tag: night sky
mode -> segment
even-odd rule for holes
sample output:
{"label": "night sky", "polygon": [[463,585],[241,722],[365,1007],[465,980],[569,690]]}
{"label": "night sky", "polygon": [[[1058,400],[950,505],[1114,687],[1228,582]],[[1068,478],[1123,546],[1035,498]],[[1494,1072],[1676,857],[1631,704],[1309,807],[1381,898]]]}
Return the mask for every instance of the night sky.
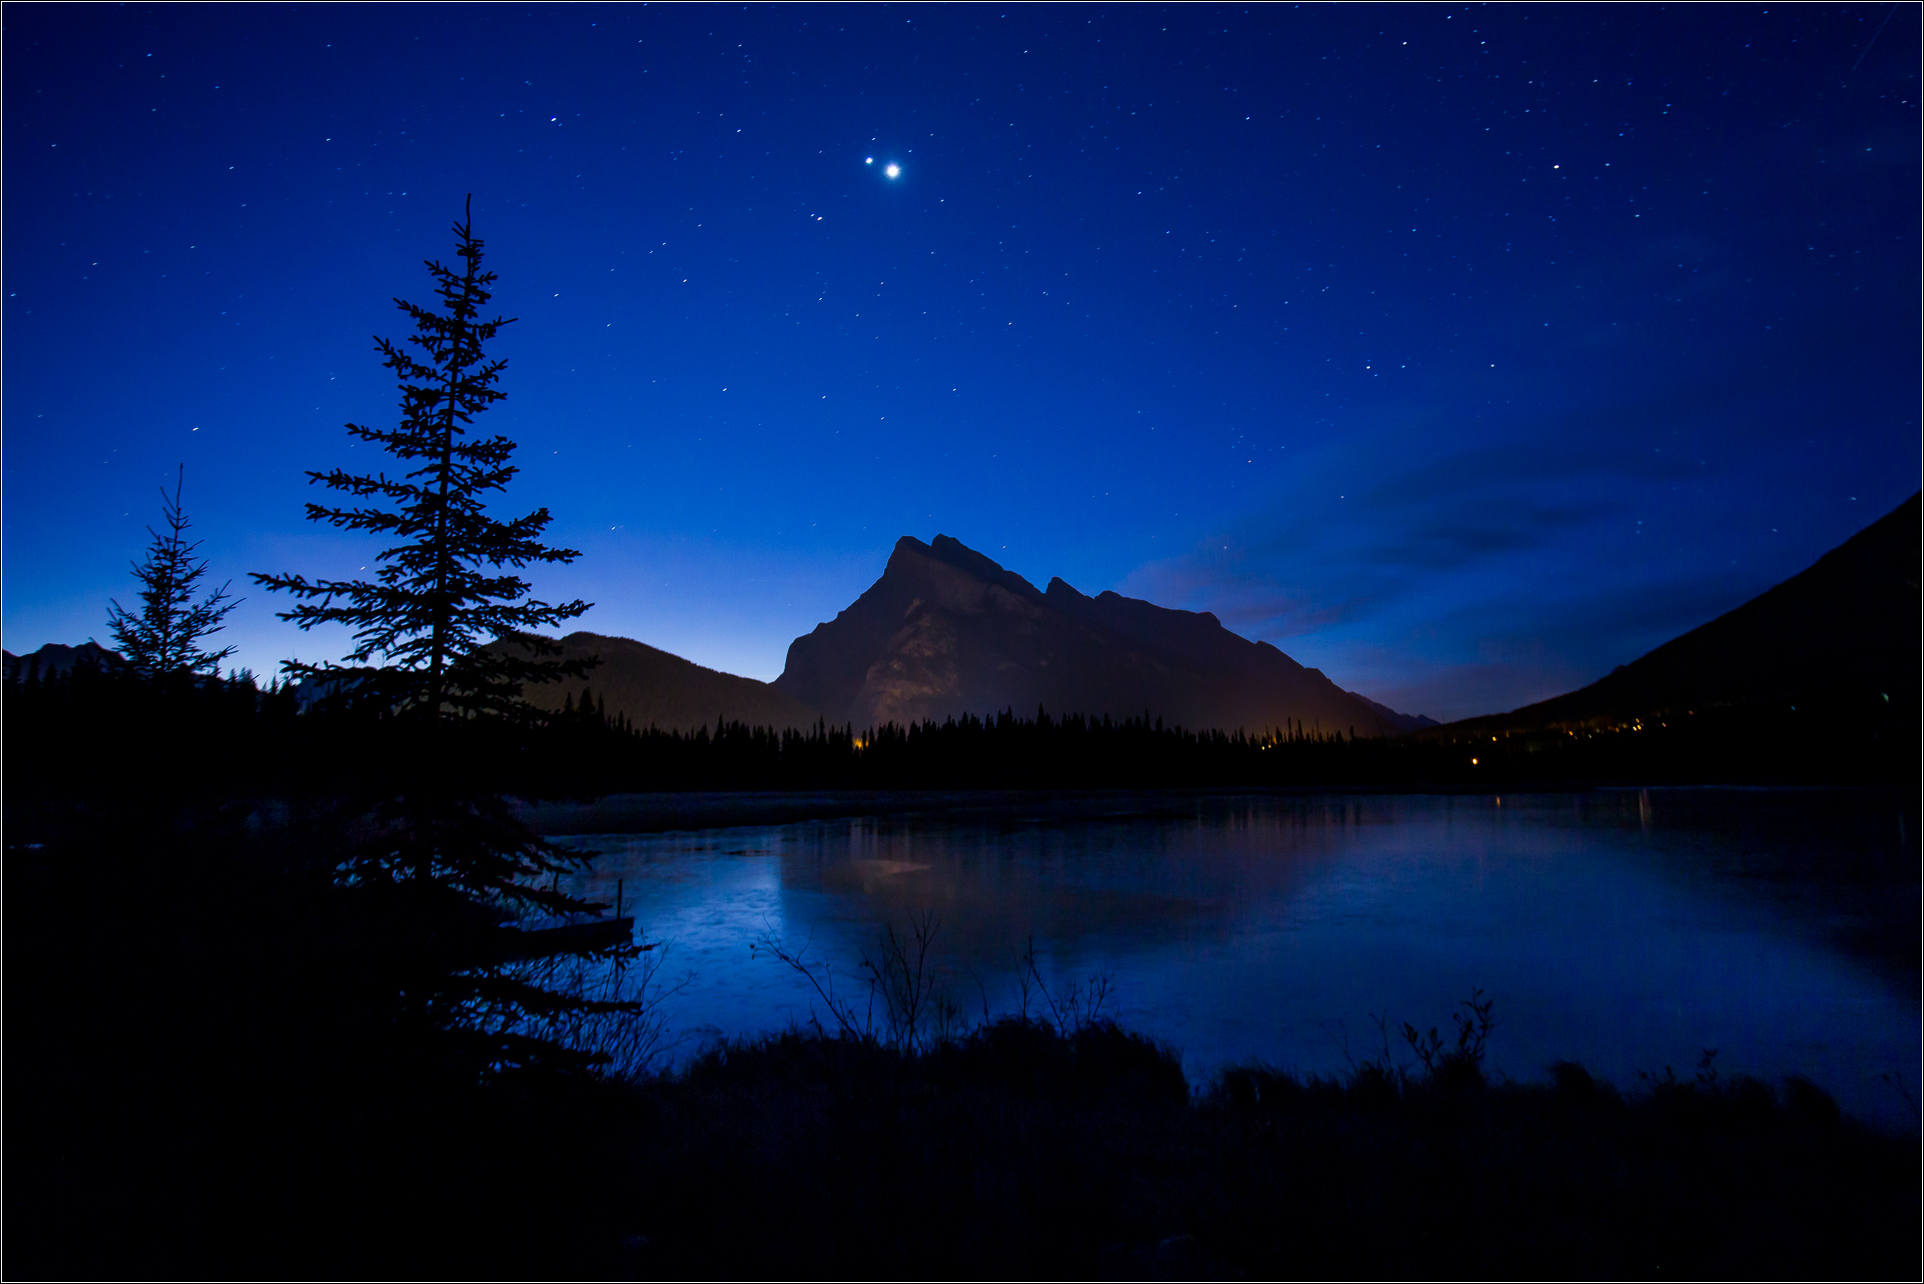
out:
{"label": "night sky", "polygon": [[211,577],[246,595],[222,636],[265,679],[283,658],[340,659],[348,635],[294,631],[248,571],[371,577],[378,544],[304,521],[305,469],[383,467],[342,425],[392,426],[398,397],[371,339],[408,333],[393,297],[431,301],[423,258],[447,259],[465,194],[498,281],[505,401],[478,422],[517,441],[521,474],[495,511],[552,510],[551,537],[583,557],[534,575],[537,596],[597,603],[575,626],[639,639],[718,669],[773,679],[790,642],[871,584],[898,536],[950,534],[1021,574],[1202,611],[1395,708],[1445,719],[1501,710],[1579,686],[1801,569],[1920,486],[1918,6],[1345,6],[165,7],[7,4],[4,19],[4,637],[14,653],[107,634],[177,467]]}

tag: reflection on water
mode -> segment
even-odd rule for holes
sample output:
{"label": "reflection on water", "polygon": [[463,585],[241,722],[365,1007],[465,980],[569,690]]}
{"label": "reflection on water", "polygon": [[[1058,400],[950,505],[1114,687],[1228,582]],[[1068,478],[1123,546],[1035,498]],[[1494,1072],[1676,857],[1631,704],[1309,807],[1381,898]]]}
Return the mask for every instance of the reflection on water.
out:
{"label": "reflection on water", "polygon": [[931,910],[939,926],[934,952],[950,995],[970,1014],[1016,1006],[1016,956],[1032,937],[1045,979],[1108,974],[1120,1019],[1179,1047],[1193,1079],[1253,1057],[1306,1072],[1333,1072],[1381,1047],[1374,1015],[1446,1028],[1453,1004],[1480,986],[1496,1003],[1490,1066],[1516,1078],[1537,1078],[1552,1061],[1569,1057],[1624,1086],[1669,1064],[1687,1076],[1704,1048],[1716,1048],[1721,1073],[1807,1074],[1859,1116],[1915,1126],[1916,1112],[1887,1076],[1918,1092],[1917,856],[1896,803],[1837,791],[1632,790],[1566,795],[1150,798],[1129,811],[1045,804],[992,817],[932,813],[574,840],[604,853],[575,889],[611,901],[617,884],[648,938],[669,943],[668,974],[693,973],[666,1013],[691,1039],[766,1031],[810,1018],[808,982],[749,947],[768,934],[828,965],[844,988],[885,922],[901,927]]}

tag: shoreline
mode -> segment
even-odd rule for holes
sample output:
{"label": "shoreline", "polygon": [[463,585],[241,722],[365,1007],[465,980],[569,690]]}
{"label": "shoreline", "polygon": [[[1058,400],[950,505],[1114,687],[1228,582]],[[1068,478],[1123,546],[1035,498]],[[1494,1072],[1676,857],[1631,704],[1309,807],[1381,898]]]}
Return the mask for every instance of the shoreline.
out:
{"label": "shoreline", "polygon": [[1044,807],[1057,816],[1066,813],[1108,818],[1165,815],[1190,802],[1210,799],[1334,795],[1444,794],[1453,795],[1536,792],[1586,792],[1591,786],[1524,789],[1457,786],[1383,786],[1198,787],[1082,789],[810,790],[622,792],[587,800],[511,800],[515,814],[540,835],[552,837],[602,833],[643,833],[774,825],[872,815],[930,814],[1004,816]]}
{"label": "shoreline", "polygon": [[1685,792],[1740,791],[1903,793],[1885,785],[1799,785],[1720,783],[1638,785],[1608,782],[1446,784],[1440,783],[1079,789],[874,789],[625,791],[587,799],[510,799],[513,813],[540,836],[558,837],[605,833],[647,833],[768,826],[860,816],[920,814],[1007,816],[1043,807],[1053,814],[1107,818],[1167,816],[1199,801],[1238,798],[1297,798],[1321,796],[1454,796],[1572,794],[1643,789]]}

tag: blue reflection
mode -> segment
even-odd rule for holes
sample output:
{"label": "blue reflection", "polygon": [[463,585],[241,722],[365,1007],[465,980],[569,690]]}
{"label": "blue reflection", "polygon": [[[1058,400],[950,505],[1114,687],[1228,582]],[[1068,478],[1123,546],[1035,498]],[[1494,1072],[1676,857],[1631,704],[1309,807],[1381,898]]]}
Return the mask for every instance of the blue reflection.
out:
{"label": "blue reflection", "polygon": [[1488,1066],[1496,1073],[1533,1080],[1561,1058],[1631,1088],[1640,1071],[1688,1073],[1710,1047],[1723,1074],[1808,1075],[1853,1114],[1889,1126],[1917,1127],[1914,1101],[1919,1075],[1917,855],[1897,801],[1844,790],[1607,790],[1579,794],[1270,796],[1036,801],[993,813],[935,812],[674,833],[593,835],[577,840],[604,853],[575,889],[612,900],[616,879],[647,937],[668,943],[671,973],[693,975],[664,1011],[690,1051],[708,1038],[806,1024],[820,1005],[806,980],[749,947],[766,937],[803,950],[848,987],[885,922],[901,927],[931,910],[939,926],[932,955],[949,996],[971,1015],[1017,1007],[1017,956],[1031,937],[1045,978],[1110,977],[1118,1018],[1179,1048],[1193,1080],[1238,1060],[1260,1059],[1305,1073],[1333,1073],[1381,1049],[1375,1017],[1447,1026],[1447,1013],[1477,986],[1497,1002]]}

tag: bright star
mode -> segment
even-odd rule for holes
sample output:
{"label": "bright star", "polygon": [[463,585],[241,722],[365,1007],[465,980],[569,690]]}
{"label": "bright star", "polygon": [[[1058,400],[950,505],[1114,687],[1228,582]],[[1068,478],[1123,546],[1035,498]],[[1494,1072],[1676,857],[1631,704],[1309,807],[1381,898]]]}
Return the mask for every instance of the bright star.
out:
{"label": "bright star", "polygon": [[900,177],[901,169],[898,164],[891,163],[885,167],[885,175],[890,179],[894,179]]}

